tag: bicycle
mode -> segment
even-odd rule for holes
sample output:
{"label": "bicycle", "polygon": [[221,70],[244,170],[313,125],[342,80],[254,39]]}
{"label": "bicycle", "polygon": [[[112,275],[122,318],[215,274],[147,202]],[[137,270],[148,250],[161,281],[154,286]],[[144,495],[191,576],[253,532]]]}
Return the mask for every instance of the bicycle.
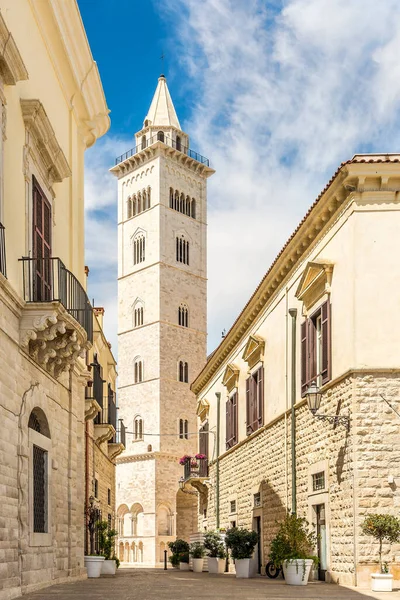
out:
{"label": "bicycle", "polygon": [[269,578],[274,579],[275,579],[281,574],[284,579],[284,575],[282,567],[276,567],[274,563],[271,561],[267,563],[266,568],[266,574]]}

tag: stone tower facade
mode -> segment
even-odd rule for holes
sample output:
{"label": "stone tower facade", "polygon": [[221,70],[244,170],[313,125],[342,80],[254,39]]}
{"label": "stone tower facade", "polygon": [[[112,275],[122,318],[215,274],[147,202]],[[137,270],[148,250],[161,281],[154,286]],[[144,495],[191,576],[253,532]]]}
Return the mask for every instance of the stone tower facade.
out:
{"label": "stone tower facade", "polygon": [[188,537],[196,521],[196,496],[179,491],[179,479],[183,472],[178,460],[181,455],[195,453],[197,445],[196,426],[196,399],[189,386],[206,362],[206,244],[207,178],[214,172],[209,166],[208,160],[189,149],[189,137],[181,129],[164,76],[160,76],[155,94],[142,128],[136,135],[136,147],[118,159],[112,171],[118,178],[118,233],[119,255],[118,290],[119,310],[119,399],[120,415],[127,427],[126,449],[117,462],[117,503],[119,556],[124,562],[156,565],[161,562],[168,542],[177,535]]}

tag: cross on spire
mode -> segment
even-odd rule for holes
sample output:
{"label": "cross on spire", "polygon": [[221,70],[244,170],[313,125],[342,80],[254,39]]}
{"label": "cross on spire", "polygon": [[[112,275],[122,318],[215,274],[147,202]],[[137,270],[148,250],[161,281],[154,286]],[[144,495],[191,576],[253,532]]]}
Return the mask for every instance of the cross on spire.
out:
{"label": "cross on spire", "polygon": [[165,76],[163,75],[164,73],[164,63],[165,55],[163,51],[160,57],[160,59],[162,63],[162,76]]}

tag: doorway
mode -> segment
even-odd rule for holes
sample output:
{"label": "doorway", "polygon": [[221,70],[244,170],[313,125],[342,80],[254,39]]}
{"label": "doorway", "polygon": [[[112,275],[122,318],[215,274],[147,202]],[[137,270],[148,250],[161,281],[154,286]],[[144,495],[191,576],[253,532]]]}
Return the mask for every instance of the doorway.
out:
{"label": "doorway", "polygon": [[253,520],[253,528],[257,533],[257,535],[258,539],[256,548],[257,570],[258,574],[262,573],[261,572],[262,557],[261,540],[261,518],[260,516],[256,516]]}
{"label": "doorway", "polygon": [[317,552],[319,560],[318,573],[318,580],[325,581],[325,577],[327,569],[327,548],[326,529],[326,525],[325,504],[320,504],[315,506],[316,520],[318,541],[317,544]]}

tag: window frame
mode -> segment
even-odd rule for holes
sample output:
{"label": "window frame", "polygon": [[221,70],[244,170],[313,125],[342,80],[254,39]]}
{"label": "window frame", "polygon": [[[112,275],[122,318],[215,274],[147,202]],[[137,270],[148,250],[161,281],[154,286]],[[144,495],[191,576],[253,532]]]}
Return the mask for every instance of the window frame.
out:
{"label": "window frame", "polygon": [[[301,393],[303,398],[310,384],[314,381],[320,388],[332,379],[332,353],[331,349],[332,341],[332,307],[329,297],[326,301],[319,305],[301,325]],[[318,337],[320,338],[319,351],[317,346]],[[320,321],[320,333],[318,330],[318,324]],[[318,366],[318,358],[321,362]]]}
{"label": "window frame", "polygon": [[234,446],[238,443],[238,391],[236,388],[230,395],[227,400],[226,405],[226,436],[225,434],[226,450],[227,450]]}
{"label": "window frame", "polygon": [[246,431],[247,437],[259,429],[264,425],[264,365],[262,364],[252,371],[246,381]]}
{"label": "window frame", "polygon": [[[52,442],[50,438],[28,427],[29,459],[29,545],[34,547],[43,546],[52,546],[52,520],[51,516],[52,510],[51,496],[50,492],[51,488],[52,470]],[[34,492],[33,458],[34,446],[38,447],[47,453],[46,462],[46,527],[47,531],[44,533],[34,531],[34,512],[33,508]]]}

